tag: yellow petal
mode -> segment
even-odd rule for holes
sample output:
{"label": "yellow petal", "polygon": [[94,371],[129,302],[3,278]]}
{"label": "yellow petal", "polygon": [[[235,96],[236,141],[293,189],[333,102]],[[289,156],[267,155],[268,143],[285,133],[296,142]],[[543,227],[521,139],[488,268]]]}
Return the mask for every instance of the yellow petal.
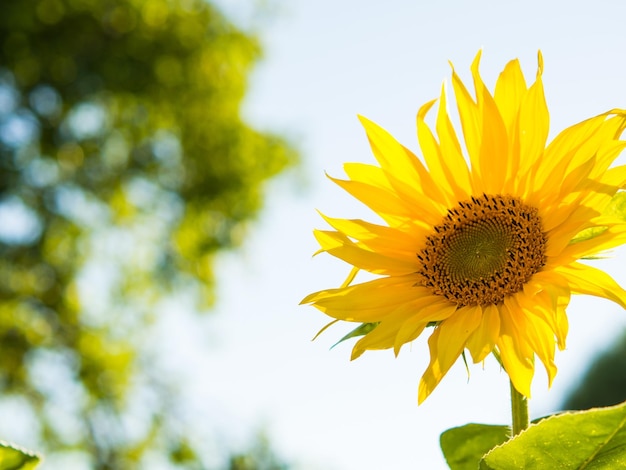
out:
{"label": "yellow petal", "polygon": [[401,325],[405,322],[410,310],[411,303],[401,306],[393,311],[383,319],[379,325],[372,331],[360,339],[355,345],[352,351],[351,360],[356,359],[367,350],[387,349],[392,348]]}
{"label": "yellow petal", "polygon": [[377,274],[386,275],[402,275],[416,272],[419,268],[417,257],[395,256],[391,253],[385,254],[368,250],[354,242],[344,235],[338,232],[330,231],[315,230],[314,235],[321,247],[320,251],[324,251],[360,269]]}
{"label": "yellow petal", "polygon": [[549,144],[544,153],[544,157],[539,160],[537,168],[533,178],[534,189],[540,192],[542,188],[548,189],[554,187],[547,182],[556,175],[562,175],[567,174],[569,170],[594,157],[600,148],[609,141],[617,139],[626,127],[626,110],[613,110],[572,126],[563,131]]}
{"label": "yellow petal", "polygon": [[620,166],[609,168],[601,178],[600,180],[604,183],[609,185],[618,187],[620,189],[626,189],[626,165],[620,165]]}
{"label": "yellow petal", "polygon": [[449,179],[453,190],[458,201],[469,199],[472,193],[472,185],[469,170],[461,149],[456,133],[447,112],[447,103],[445,90],[445,86],[442,87],[436,124],[436,129],[439,140],[441,154],[444,158],[444,164],[446,168],[446,174]]}
{"label": "yellow petal", "polygon": [[481,320],[481,309],[474,307],[464,307],[459,309],[449,318],[439,325],[429,339],[430,363],[420,381],[418,393],[418,403],[422,403],[438,384],[458,358],[465,347],[468,338],[476,329],[479,325]]}
{"label": "yellow petal", "polygon": [[482,179],[483,192],[489,193],[500,193],[507,179],[508,168],[514,163],[509,152],[507,131],[497,106],[492,96],[480,77],[479,69],[480,54],[478,54],[471,67],[476,91],[478,109],[481,115],[482,124],[480,138],[479,161],[480,175]]}
{"label": "yellow petal", "polygon": [[425,302],[415,302],[412,313],[402,325],[399,330],[394,343],[394,353],[397,356],[402,346],[418,337],[425,326],[432,322],[439,322],[448,318],[457,311],[457,306],[441,296],[432,296],[428,298],[424,298]]}
{"label": "yellow petal", "polygon": [[436,191],[432,188],[413,186],[408,185],[381,168],[363,164],[353,163],[343,165],[345,170],[350,179],[356,182],[360,182],[380,188],[393,194],[402,204],[406,211],[406,216],[413,219],[418,223],[424,222],[434,224],[439,222],[442,214],[446,212],[447,205],[443,201],[441,194],[438,188]]}
{"label": "yellow petal", "polygon": [[382,217],[386,222],[397,224],[408,219],[414,214],[411,206],[400,198],[396,193],[390,190],[358,181],[351,181],[338,179],[328,176],[331,180],[354,197],[359,200]]}
{"label": "yellow petal", "polygon": [[524,336],[525,340],[542,362],[548,374],[548,386],[551,386],[553,379],[556,374],[557,370],[554,360],[555,350],[555,336],[554,332],[544,320],[541,316],[535,315],[531,313],[536,307],[531,301],[527,306],[524,295],[511,296],[513,301],[518,309],[519,315],[516,316],[518,330],[520,334]]}
{"label": "yellow petal", "polygon": [[513,314],[506,305],[499,306],[501,323],[501,332],[497,342],[498,348],[503,365],[513,384],[518,391],[526,397],[530,397],[530,387],[534,373],[534,363],[532,354],[526,344],[522,344],[523,339],[519,333],[512,318]]}
{"label": "yellow petal", "polygon": [[418,387],[418,404],[421,404],[434,390],[445,374],[441,369],[438,359],[438,346],[440,333],[440,328],[436,328],[429,338],[428,341],[430,352],[430,363],[426,371],[421,378]]}
{"label": "yellow petal", "polygon": [[436,191],[437,195],[439,191],[431,176],[417,157],[400,144],[385,130],[373,122],[362,116],[358,116],[366,131],[374,155],[385,172],[395,175],[398,180],[417,191],[421,188],[427,188],[428,192]]}
{"label": "yellow petal", "polygon": [[334,324],[340,321],[339,319],[335,319],[328,323],[323,327],[319,330],[313,338],[313,341],[319,337],[324,331]]}
{"label": "yellow petal", "polygon": [[482,362],[493,350],[500,332],[500,317],[498,309],[495,305],[490,305],[482,308],[482,316],[480,325],[468,339],[467,346],[472,356],[474,363]]}
{"label": "yellow petal", "polygon": [[[481,115],[478,106],[474,101],[461,80],[453,68],[452,71],[452,83],[455,94],[459,115],[462,127],[465,145],[470,159],[472,171],[472,185],[475,194],[480,194],[485,191],[482,184],[479,172],[480,170],[480,159],[479,161],[482,131]],[[480,58],[480,51],[476,56]]]}
{"label": "yellow petal", "polygon": [[601,144],[595,154],[596,164],[593,170],[590,174],[590,178],[597,178],[602,179],[608,170],[609,167],[622,152],[626,146],[626,141],[613,140],[611,141],[607,141]]}
{"label": "yellow petal", "polygon": [[557,268],[556,271],[563,275],[568,281],[573,292],[581,294],[591,295],[608,299],[614,301],[624,308],[626,308],[626,291],[617,284],[607,273],[596,268],[579,263],[573,263],[569,265]]}
{"label": "yellow petal", "polygon": [[310,303],[323,312],[333,317],[348,321],[361,322],[377,322],[382,320],[402,305],[417,301],[423,297],[433,298],[430,291],[423,287],[415,286],[415,279],[411,276],[405,277],[388,277],[376,279],[362,283],[340,288],[322,290],[306,296],[301,303],[306,304]]}
{"label": "yellow petal", "polygon": [[557,342],[559,349],[563,350],[566,345],[566,340],[568,332],[568,321],[565,309],[569,305],[571,294],[567,279],[556,272],[551,270],[535,274],[532,279],[524,287],[524,294],[527,299],[526,303],[528,313],[540,317],[550,328],[557,338]]}
{"label": "yellow petal", "polygon": [[382,168],[391,170],[400,174],[409,182],[408,178],[416,174],[416,166],[422,164],[414,156],[406,154],[403,146],[387,131],[377,124],[360,115],[358,117],[365,130],[374,155],[380,164]]}
{"label": "yellow petal", "polygon": [[537,303],[533,309],[529,310],[529,314],[538,316],[544,322],[548,325],[556,337],[558,346],[560,350],[564,350],[566,346],[566,340],[568,332],[568,319],[566,313],[566,308],[569,302],[569,295],[566,295],[561,298],[562,301],[556,306],[548,305],[547,299],[549,295],[543,291],[536,299]]}
{"label": "yellow petal", "polygon": [[527,91],[527,87],[525,81],[520,65],[519,60],[516,59],[509,62],[501,73],[496,83],[494,94],[494,98],[507,129],[510,136],[515,135],[516,123],[521,102]]}
{"label": "yellow petal", "polygon": [[436,140],[430,129],[424,121],[426,114],[435,102],[434,100],[422,106],[418,112],[417,117],[417,130],[418,140],[427,165],[434,181],[437,185],[440,191],[440,198],[444,199],[447,206],[454,205],[457,201],[457,194],[463,194],[459,190],[449,169],[446,165],[444,157]]}
{"label": "yellow petal", "polygon": [[[620,221],[608,222],[607,220],[604,232],[590,239],[569,244],[562,249],[559,253],[552,254],[554,256],[558,255],[558,261],[562,264],[568,264],[573,261],[585,257],[596,255],[605,251],[626,243],[626,222]],[[598,223],[593,226],[604,226],[601,222],[602,219],[598,218]]]}
{"label": "yellow petal", "polygon": [[397,324],[394,322],[382,322],[372,331],[357,341],[353,348],[351,355],[351,360],[354,360],[361,356],[366,350],[380,350],[392,348],[397,332]]}
{"label": "yellow petal", "polygon": [[425,238],[430,233],[423,229],[419,229],[414,225],[404,225],[406,232],[392,227],[378,225],[355,219],[340,219],[328,217],[321,213],[320,214],[333,228],[347,236],[360,242],[364,246],[373,251],[385,254],[407,258],[415,257],[417,241]]}
{"label": "yellow petal", "polygon": [[519,111],[519,156],[520,166],[519,170],[522,175],[526,175],[527,173],[543,156],[549,130],[549,114],[545,98],[541,75],[543,70],[543,61],[540,51],[538,57],[539,65],[535,82],[529,89],[521,103]]}
{"label": "yellow petal", "polygon": [[353,267],[350,272],[346,279],[340,287],[344,288],[350,285],[353,281],[360,270],[359,268]]}

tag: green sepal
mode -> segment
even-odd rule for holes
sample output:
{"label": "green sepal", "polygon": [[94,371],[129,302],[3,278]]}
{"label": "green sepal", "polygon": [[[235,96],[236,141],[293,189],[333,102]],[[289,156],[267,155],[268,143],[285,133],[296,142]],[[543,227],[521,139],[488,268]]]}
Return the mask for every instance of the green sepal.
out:
{"label": "green sepal", "polygon": [[470,376],[470,371],[466,355],[465,351],[466,350],[462,351],[462,358],[465,366],[468,379],[469,382]]}
{"label": "green sepal", "polygon": [[480,462],[480,470],[510,470],[524,468],[601,469],[609,469],[626,468],[626,403],[611,407],[599,408],[578,412],[567,412],[550,416],[531,426],[514,438],[488,452]]}
{"label": "green sepal", "polygon": [[40,463],[41,457],[37,454],[31,451],[19,447],[4,441],[0,441],[0,470],[32,470]]}
{"label": "green sepal", "polygon": [[610,202],[602,215],[614,216],[626,221],[626,191],[620,191],[613,196]]}
{"label": "green sepal", "polygon": [[[620,191],[614,195],[602,214],[604,216],[612,216],[622,220],[626,221],[626,192]],[[574,236],[570,243],[571,244],[592,239],[600,235],[606,231],[608,227],[601,226],[597,227],[591,227],[583,230]],[[596,257],[590,257],[584,259],[596,259]]]}
{"label": "green sepal", "polygon": [[334,347],[348,339],[355,337],[362,336],[366,335],[377,327],[380,322],[374,322],[370,323],[363,323],[353,330],[347,334],[334,344],[330,349],[334,348]]}
{"label": "green sepal", "polygon": [[569,243],[572,244],[592,239],[600,235],[606,231],[608,227],[604,226],[598,227],[591,227],[583,230],[575,235]]}
{"label": "green sepal", "polygon": [[512,431],[509,426],[471,423],[463,426],[449,429],[443,432],[440,437],[440,445],[445,458],[451,470],[476,470],[483,456],[492,449],[508,440]]}

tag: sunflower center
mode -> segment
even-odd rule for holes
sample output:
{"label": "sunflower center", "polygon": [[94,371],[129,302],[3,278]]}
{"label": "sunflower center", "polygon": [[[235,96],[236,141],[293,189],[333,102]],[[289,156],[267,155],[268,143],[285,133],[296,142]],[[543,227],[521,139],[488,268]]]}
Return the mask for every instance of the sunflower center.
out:
{"label": "sunflower center", "polygon": [[484,195],[478,198],[472,197],[471,201],[460,202],[455,208],[449,210],[441,223],[433,228],[433,233],[427,237],[425,247],[417,254],[423,266],[418,273],[421,279],[420,284],[431,288],[434,294],[443,296],[461,306],[499,304],[507,296],[520,291],[529,279],[545,265],[546,235],[536,208],[524,204],[520,199],[504,195]]}

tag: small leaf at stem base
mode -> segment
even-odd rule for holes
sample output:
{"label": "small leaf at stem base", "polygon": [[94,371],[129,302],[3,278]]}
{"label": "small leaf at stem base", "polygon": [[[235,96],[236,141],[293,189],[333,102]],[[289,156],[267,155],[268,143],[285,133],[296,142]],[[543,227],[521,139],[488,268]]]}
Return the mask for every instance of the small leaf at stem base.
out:
{"label": "small leaf at stem base", "polygon": [[442,451],[451,470],[476,470],[482,457],[494,447],[503,443],[509,439],[511,431],[510,426],[496,425],[490,425],[470,423],[464,426],[448,429],[440,436],[440,443]]}

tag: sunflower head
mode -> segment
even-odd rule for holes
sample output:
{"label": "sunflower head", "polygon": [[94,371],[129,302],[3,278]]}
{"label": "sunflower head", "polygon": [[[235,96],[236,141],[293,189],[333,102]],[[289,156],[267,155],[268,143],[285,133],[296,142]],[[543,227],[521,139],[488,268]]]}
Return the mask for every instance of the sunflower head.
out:
{"label": "sunflower head", "polygon": [[[465,349],[475,362],[482,362],[493,351],[519,392],[529,397],[536,357],[544,364],[550,384],[556,373],[555,348],[563,349],[569,327],[565,310],[573,292],[607,298],[626,308],[626,293],[607,273],[579,261],[626,242],[626,221],[607,210],[613,197],[626,185],[626,166],[611,166],[626,144],[619,138],[626,126],[626,110],[613,110],[569,127],[546,146],[549,118],[541,78],[543,67],[541,53],[535,81],[527,87],[518,59],[508,63],[498,78],[493,94],[486,88],[479,73],[480,51],[471,66],[474,88],[472,96],[453,69],[452,84],[462,131],[460,140],[448,113],[445,87],[440,96],[433,127],[424,122],[436,100],[423,105],[416,116],[421,159],[395,140],[385,129],[360,116],[378,165],[351,163],[344,166],[348,179],[330,179],[374,211],[385,223],[375,224],[361,220],[324,217],[333,229],[314,231],[321,249],[353,266],[343,286],[314,293],[303,299],[336,320],[361,323],[353,336],[362,335],[353,348],[353,359],[367,350],[393,348],[397,355],[403,344],[418,338],[429,326],[430,362],[419,384],[418,402],[425,400]],[[375,275],[373,279],[355,284],[356,274],[362,270]]]}
{"label": "sunflower head", "polygon": [[420,284],[432,288],[433,292],[444,297],[460,306],[473,305],[486,306],[503,302],[505,296],[513,294],[523,289],[524,284],[545,265],[546,236],[536,209],[513,197],[500,195],[490,196],[486,195],[459,203],[456,208],[449,209],[441,224],[433,227],[433,233],[426,238],[426,245],[416,257],[423,265],[418,273],[421,277]]}

